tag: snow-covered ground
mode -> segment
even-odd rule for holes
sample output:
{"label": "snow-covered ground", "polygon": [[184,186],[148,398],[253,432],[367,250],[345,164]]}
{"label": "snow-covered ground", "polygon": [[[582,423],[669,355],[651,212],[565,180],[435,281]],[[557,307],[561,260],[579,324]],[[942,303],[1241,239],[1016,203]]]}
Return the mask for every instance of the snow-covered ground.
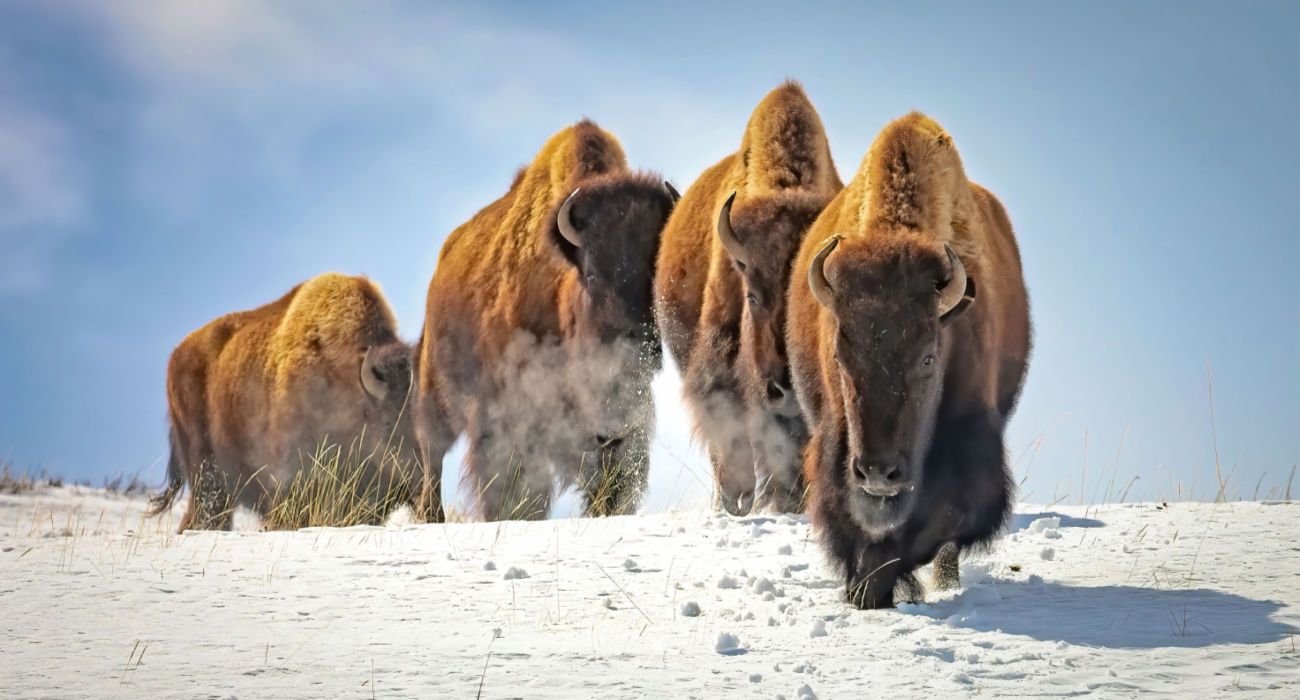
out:
{"label": "snow-covered ground", "polygon": [[955,695],[1119,695],[1159,692],[1197,697],[1234,692],[1300,697],[1300,504],[1204,504],[1020,507],[1009,533],[988,553],[962,562],[963,590],[893,610],[863,612],[847,608],[803,517],[728,518],[690,511],[613,519],[257,532],[171,534],[174,519],[143,520],[143,501],[75,486],[0,498],[0,697],[476,697],[813,697]]}

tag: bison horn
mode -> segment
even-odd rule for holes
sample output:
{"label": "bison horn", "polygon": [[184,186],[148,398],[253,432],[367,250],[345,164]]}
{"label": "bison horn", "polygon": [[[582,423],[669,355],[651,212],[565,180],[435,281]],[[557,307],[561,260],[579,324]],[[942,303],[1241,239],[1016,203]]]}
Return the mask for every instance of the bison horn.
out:
{"label": "bison horn", "polygon": [[815,256],[809,268],[808,277],[809,284],[814,296],[821,305],[827,308],[832,308],[833,302],[833,291],[825,275],[824,266],[826,258],[836,247],[843,236],[837,234],[830,237],[821,249]]}
{"label": "bison horn", "polygon": [[[945,244],[945,248],[951,269],[951,275],[949,281],[942,287],[938,289],[938,314],[941,319],[958,308],[961,303],[966,299],[968,292],[968,277],[964,265],[961,260],[951,248]],[[970,295],[973,297],[973,290]]]}
{"label": "bison horn", "polygon": [[367,348],[362,362],[360,378],[364,390],[375,399],[383,401],[388,392],[388,384],[377,371],[375,365],[375,347]]}
{"label": "bison horn", "polygon": [[717,229],[720,241],[730,256],[741,263],[747,263],[747,252],[738,239],[732,227],[730,219],[730,212],[736,196],[736,192],[732,192],[721,208],[718,216]]}
{"label": "bison horn", "polygon": [[571,207],[574,200],[582,188],[576,188],[564,202],[559,210],[557,217],[557,224],[560,234],[572,245],[576,247],[582,247],[581,237],[572,223],[571,218]]}
{"label": "bison horn", "polygon": [[670,197],[674,206],[681,199],[681,195],[670,182],[666,181],[664,183],[666,190]]}

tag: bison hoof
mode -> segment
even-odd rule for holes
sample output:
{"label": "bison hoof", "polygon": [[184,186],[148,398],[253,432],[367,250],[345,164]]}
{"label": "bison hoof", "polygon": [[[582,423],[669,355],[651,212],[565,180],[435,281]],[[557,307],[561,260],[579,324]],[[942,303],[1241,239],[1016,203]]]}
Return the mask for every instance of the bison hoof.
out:
{"label": "bison hoof", "polygon": [[846,598],[849,603],[862,610],[883,609],[893,608],[895,606],[892,588],[887,591],[875,590],[877,587],[860,584],[850,584],[846,589]]}
{"label": "bison hoof", "polygon": [[959,551],[955,543],[949,541],[940,548],[934,559],[932,585],[934,590],[939,591],[953,590],[960,587]]}

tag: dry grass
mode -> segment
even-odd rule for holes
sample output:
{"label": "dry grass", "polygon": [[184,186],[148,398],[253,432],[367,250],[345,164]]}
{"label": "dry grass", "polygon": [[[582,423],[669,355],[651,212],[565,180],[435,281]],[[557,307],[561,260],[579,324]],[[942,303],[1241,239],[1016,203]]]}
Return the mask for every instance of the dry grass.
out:
{"label": "dry grass", "polygon": [[587,516],[603,516],[625,514],[633,512],[643,496],[640,484],[644,477],[641,470],[649,466],[626,466],[623,462],[604,457],[596,457],[603,461],[599,469],[579,484],[580,491],[585,495],[589,502]]}
{"label": "dry grass", "polygon": [[[0,465],[0,493],[15,495],[29,492],[41,488],[57,488],[63,486],[65,482],[62,478],[50,476],[44,470],[19,472],[10,461],[2,461]],[[149,494],[152,489],[151,485],[141,478],[141,474],[139,470],[128,478],[123,472],[111,477],[107,477],[97,486],[88,480],[77,481],[75,485],[89,488],[100,488],[111,493],[127,496],[139,496]]]}
{"label": "dry grass", "polygon": [[341,527],[382,524],[389,514],[414,500],[417,484],[404,476],[420,474],[419,465],[401,458],[401,444],[371,453],[362,453],[355,445],[345,448],[339,444],[323,443],[305,461],[291,482],[281,485],[271,496],[271,506],[262,517],[263,528],[270,530],[298,529],[305,527]]}
{"label": "dry grass", "polygon": [[25,493],[41,487],[57,487],[63,484],[61,479],[50,477],[42,471],[34,473],[30,471],[18,472],[11,462],[3,460],[0,464],[0,494],[8,494],[15,495]]}
{"label": "dry grass", "polygon": [[[128,478],[122,472],[111,478],[105,478],[101,488],[110,492],[128,496],[148,495],[152,490],[152,486],[142,478],[139,470]],[[89,482],[82,485],[90,486]]]}
{"label": "dry grass", "polygon": [[[1205,477],[1206,467],[1189,469],[1177,475],[1162,464],[1139,470],[1125,469],[1130,475],[1122,479],[1120,463],[1130,428],[1126,425],[1120,435],[1113,458],[1105,457],[1094,477],[1090,478],[1089,449],[1091,436],[1086,429],[1083,435],[1082,457],[1078,484],[1072,476],[1066,484],[1058,483],[1049,503],[1053,505],[1069,501],[1082,505],[1102,505],[1126,502],[1134,486],[1141,482],[1147,490],[1136,498],[1161,503],[1185,502],[1292,501],[1297,465],[1293,463],[1279,482],[1270,482],[1268,471],[1263,471],[1254,484],[1242,483],[1237,460],[1227,465],[1223,459],[1219,441],[1212,369],[1207,362],[1206,369],[1206,394],[1209,420],[1208,431],[1211,445],[1210,464],[1213,469],[1213,477]],[[1036,436],[1020,453],[1011,468],[1018,476],[1018,500],[1023,503],[1032,502],[1034,493],[1024,489],[1034,462],[1048,430]],[[1059,418],[1053,428],[1063,420]]]}

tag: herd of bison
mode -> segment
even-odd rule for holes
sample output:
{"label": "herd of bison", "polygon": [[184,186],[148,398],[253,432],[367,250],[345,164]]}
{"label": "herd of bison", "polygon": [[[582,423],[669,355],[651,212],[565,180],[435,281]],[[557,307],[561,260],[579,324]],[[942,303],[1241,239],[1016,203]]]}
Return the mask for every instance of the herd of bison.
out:
{"label": "herd of bison", "polygon": [[839,179],[819,116],[801,87],[789,81],[769,93],[754,110],[737,150],[703,172],[683,196],[657,176],[631,169],[616,137],[585,120],[554,134],[502,195],[446,237],[429,289],[424,327],[414,347],[400,339],[395,318],[377,285],[363,277],[329,273],[310,279],[264,307],[222,316],[188,335],[171,355],[167,375],[171,446],[167,485],[153,505],[161,513],[188,486],[190,496],[180,528],[229,528],[235,504],[265,513],[327,442],[361,455],[366,477],[338,488],[382,484],[425,521],[442,522],[442,458],[459,437],[468,443],[463,483],[483,519],[544,518],[556,488],[576,487],[590,516],[633,513],[646,489],[655,410],[650,386],[667,345],[679,367],[695,431],[714,467],[717,506],[735,515],[758,509],[809,513],[854,605],[892,606],[895,590],[917,596],[915,569],[933,561],[936,588],[956,586],[960,551],[989,541],[1008,517],[1012,491],[1002,437],[1024,380],[1031,339],[1028,303],[1016,241],[1006,212],[993,194],[967,179],[951,136],[931,118],[913,112],[883,127],[847,186]]}

